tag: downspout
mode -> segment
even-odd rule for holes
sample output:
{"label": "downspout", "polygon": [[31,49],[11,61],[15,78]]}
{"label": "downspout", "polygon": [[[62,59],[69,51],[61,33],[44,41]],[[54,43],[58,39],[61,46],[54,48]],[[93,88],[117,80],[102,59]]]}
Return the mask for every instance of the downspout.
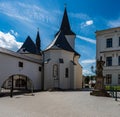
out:
{"label": "downspout", "polygon": [[75,74],[74,72],[75,72],[74,68],[75,58],[75,54],[74,52],[73,61],[73,75],[74,79],[73,80],[73,89],[75,89],[75,79],[74,81],[75,77],[74,78]]}

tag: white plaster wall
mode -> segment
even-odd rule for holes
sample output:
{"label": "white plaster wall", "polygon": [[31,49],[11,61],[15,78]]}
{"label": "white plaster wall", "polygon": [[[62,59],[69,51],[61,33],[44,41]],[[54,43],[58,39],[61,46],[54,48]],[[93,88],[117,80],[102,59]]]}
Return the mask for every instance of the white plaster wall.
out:
{"label": "white plaster wall", "polygon": [[[103,73],[104,76],[106,76],[106,74],[112,74],[112,84],[110,85],[119,85],[118,82],[118,74],[120,74],[120,68],[118,69],[105,69]],[[106,79],[104,79],[104,83],[106,84]]]}
{"label": "white plaster wall", "polygon": [[[96,48],[97,56],[96,56],[99,60],[100,54],[100,52],[106,51],[119,50],[120,49],[119,42],[120,32],[120,28],[117,28],[113,29],[109,30],[111,31],[108,30],[107,32],[107,30],[99,32],[99,30],[96,34],[97,45]],[[112,47],[113,46],[112,48],[106,48],[106,41],[108,38],[112,38],[113,43]]]}
{"label": "white plaster wall", "polygon": [[34,59],[38,59],[42,60],[42,56],[40,55],[33,54],[27,53],[21,53],[24,55]]}
{"label": "white plaster wall", "polygon": [[[71,77],[73,78],[70,74],[70,68],[71,70],[70,65],[70,61],[73,60],[73,56],[74,54],[73,52],[69,52],[64,50],[51,50],[44,52],[45,57],[44,57],[46,62],[47,59],[51,59],[48,63],[43,66],[45,67],[44,70],[45,68],[44,73],[44,77],[45,83],[44,88],[47,89],[54,87],[54,83],[53,72],[53,66],[54,64],[58,64],[59,76],[59,80],[60,78],[59,83],[59,87],[63,89],[69,89],[71,88],[70,81]],[[69,78],[65,78],[65,68],[68,68],[69,70]],[[63,64],[61,63],[60,65],[59,60],[59,58],[63,58],[64,59],[64,63]]]}
{"label": "white plaster wall", "polygon": [[[28,61],[20,58],[16,58],[16,57],[0,53],[0,87],[3,83],[3,82],[11,76],[15,74],[21,74],[26,76],[33,81],[34,87],[34,89],[41,89],[41,72],[39,70],[39,66],[41,66],[40,64]],[[20,62],[18,61],[23,62],[23,68],[18,67],[18,62]]]}
{"label": "white plaster wall", "polygon": [[80,56],[76,56],[75,59],[75,64],[76,62],[75,69],[75,82],[76,86],[75,84],[75,89],[79,89],[82,88],[82,67],[79,63],[78,61],[79,57]]}
{"label": "white plaster wall", "polygon": [[[103,71],[105,77],[106,75],[107,74],[112,74],[112,85],[118,85],[118,74],[120,74],[120,66],[118,64],[118,56],[120,56],[120,48],[119,43],[120,31],[120,27],[116,28],[115,28],[102,31],[99,32],[99,30],[96,34],[97,46],[95,47],[97,47],[96,51],[97,49],[96,54],[96,58],[99,59],[101,55],[102,57],[102,59],[106,62],[106,56],[107,57],[111,56],[112,58],[112,66],[106,66],[106,64],[105,62],[104,68]],[[107,38],[112,38],[113,43],[112,44],[112,48],[106,48],[106,39],[109,39]]]}

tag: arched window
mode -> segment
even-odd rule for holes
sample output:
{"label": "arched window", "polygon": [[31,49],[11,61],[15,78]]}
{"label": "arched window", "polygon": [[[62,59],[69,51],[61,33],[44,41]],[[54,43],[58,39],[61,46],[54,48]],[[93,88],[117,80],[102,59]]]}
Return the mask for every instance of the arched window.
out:
{"label": "arched window", "polygon": [[54,79],[58,79],[58,66],[59,65],[55,64],[53,66],[53,75]]}

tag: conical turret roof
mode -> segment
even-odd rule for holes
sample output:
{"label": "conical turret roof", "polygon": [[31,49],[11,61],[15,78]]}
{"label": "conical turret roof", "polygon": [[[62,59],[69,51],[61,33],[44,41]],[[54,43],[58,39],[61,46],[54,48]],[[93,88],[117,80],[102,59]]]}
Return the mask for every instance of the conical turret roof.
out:
{"label": "conical turret roof", "polygon": [[75,35],[75,34],[71,29],[68,17],[67,12],[66,6],[65,8],[62,20],[61,26],[59,30],[56,34],[57,35],[61,30],[64,34],[65,35]]}
{"label": "conical turret roof", "polygon": [[37,32],[36,41],[36,46],[38,51],[40,52],[41,50],[41,42],[39,33],[39,29]]}

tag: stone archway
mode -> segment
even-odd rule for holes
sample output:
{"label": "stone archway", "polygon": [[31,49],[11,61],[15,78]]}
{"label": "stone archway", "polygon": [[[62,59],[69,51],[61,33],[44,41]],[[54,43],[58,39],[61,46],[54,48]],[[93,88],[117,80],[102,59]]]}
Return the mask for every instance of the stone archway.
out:
{"label": "stone archway", "polygon": [[9,78],[4,81],[1,88],[8,89],[14,88],[12,89],[14,90],[33,90],[33,85],[32,80],[28,77],[24,75],[20,74],[13,74],[15,75],[9,76]]}

